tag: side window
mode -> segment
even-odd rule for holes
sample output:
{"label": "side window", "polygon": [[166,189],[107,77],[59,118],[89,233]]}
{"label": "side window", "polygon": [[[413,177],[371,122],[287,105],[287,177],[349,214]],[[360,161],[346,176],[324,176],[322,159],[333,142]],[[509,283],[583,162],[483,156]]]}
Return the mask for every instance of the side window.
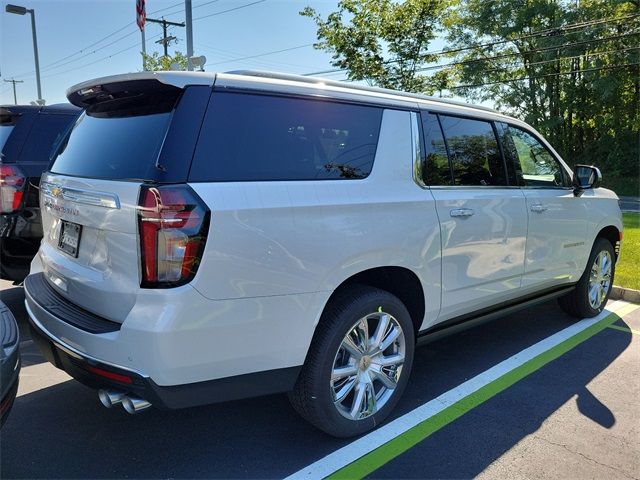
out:
{"label": "side window", "polygon": [[56,114],[38,114],[35,122],[30,132],[19,159],[19,162],[33,162],[49,164],[51,158],[52,150],[59,144],[61,139],[67,134],[77,117],[72,115]]}
{"label": "side window", "polygon": [[509,125],[507,128],[512,142],[515,153],[516,174],[520,179],[519,183],[524,186],[535,187],[560,187],[567,186],[562,166],[553,156],[546,147],[542,144],[531,134],[517,127]]}
{"label": "side window", "polygon": [[258,181],[283,180],[361,179],[367,177],[372,169],[382,117],[382,108],[336,103],[327,101],[252,94],[213,92],[197,145],[190,173],[190,181]]}
{"label": "side window", "polygon": [[426,165],[424,175],[424,180],[427,185],[434,186],[451,185],[451,174],[445,141],[437,115],[424,112],[421,115],[425,149]]}
{"label": "side window", "polygon": [[504,165],[491,122],[444,115],[439,115],[451,156],[454,180],[454,185],[473,186],[503,186],[507,185]]}

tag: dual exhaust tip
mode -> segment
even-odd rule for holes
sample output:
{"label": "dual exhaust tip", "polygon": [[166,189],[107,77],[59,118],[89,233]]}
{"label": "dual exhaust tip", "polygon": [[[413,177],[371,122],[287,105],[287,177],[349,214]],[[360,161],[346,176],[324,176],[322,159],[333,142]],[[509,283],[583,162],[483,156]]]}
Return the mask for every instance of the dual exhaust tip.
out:
{"label": "dual exhaust tip", "polygon": [[124,392],[113,390],[108,390],[102,389],[98,391],[98,396],[101,402],[106,408],[110,408],[121,403],[128,414],[135,414],[145,410],[151,407],[151,403],[139,397],[130,395]]}

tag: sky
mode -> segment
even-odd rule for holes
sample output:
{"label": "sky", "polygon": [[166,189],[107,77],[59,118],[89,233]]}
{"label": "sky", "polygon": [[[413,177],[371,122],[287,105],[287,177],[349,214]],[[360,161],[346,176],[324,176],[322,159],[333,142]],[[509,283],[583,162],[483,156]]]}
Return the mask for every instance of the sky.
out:
{"label": "sky", "polygon": [[[43,98],[47,104],[64,102],[66,89],[80,82],[102,76],[142,70],[141,49],[141,35],[135,23],[135,0],[13,0],[1,2],[0,23],[0,104],[13,104],[12,84],[4,81],[14,78],[25,82],[16,84],[18,103],[28,103],[37,98],[30,16],[5,13],[5,7],[8,2],[35,10]],[[206,71],[225,71],[243,69],[257,69],[301,74],[331,69],[330,55],[310,46],[317,40],[315,24],[310,18],[300,16],[298,12],[309,4],[325,16],[336,8],[337,1],[285,0],[192,0],[194,53],[207,57]],[[184,22],[184,0],[146,0],[147,17]],[[162,34],[161,25],[146,23],[147,53],[163,50],[161,45],[154,43]],[[171,26],[169,34],[178,37],[178,43],[170,46],[169,51],[186,51],[185,28]],[[278,50],[288,51],[252,58],[245,58]],[[344,78],[344,74],[334,74],[328,77],[339,80]],[[110,37],[95,43],[113,33]]]}

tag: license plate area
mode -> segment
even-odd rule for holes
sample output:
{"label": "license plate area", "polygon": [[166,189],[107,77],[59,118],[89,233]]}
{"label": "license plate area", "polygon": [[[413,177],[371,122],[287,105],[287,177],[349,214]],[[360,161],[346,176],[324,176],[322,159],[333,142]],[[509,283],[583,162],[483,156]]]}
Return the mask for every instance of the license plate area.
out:
{"label": "license plate area", "polygon": [[61,225],[61,230],[58,244],[58,248],[72,257],[77,258],[78,256],[79,245],[82,231],[82,225],[62,220]]}

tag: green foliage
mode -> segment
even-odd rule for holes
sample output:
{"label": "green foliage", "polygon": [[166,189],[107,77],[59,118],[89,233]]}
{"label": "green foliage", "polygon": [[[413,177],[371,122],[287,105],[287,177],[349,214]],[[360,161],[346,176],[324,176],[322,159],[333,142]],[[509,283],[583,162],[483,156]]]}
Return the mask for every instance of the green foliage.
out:
{"label": "green foliage", "polygon": [[427,77],[419,74],[419,68],[425,64],[435,61],[437,57],[428,53],[429,42],[435,38],[437,32],[436,28],[446,11],[450,0],[408,0],[404,2],[396,2],[392,0],[341,0],[338,5],[338,10],[330,14],[325,20],[311,7],[305,8],[300,14],[312,18],[317,26],[318,42],[315,47],[332,53],[334,66],[348,70],[349,80],[364,80],[379,86],[413,92],[433,91],[446,85],[446,78],[438,77],[432,84]]}
{"label": "green foliage", "polygon": [[[410,0],[403,2],[388,0],[341,0],[336,11],[323,18],[314,9],[307,7],[300,13],[313,19],[317,27],[318,42],[315,47],[332,53],[334,67],[346,69],[349,80],[364,80],[379,86],[424,93],[453,92],[472,101],[491,101],[502,111],[527,121],[543,134],[570,165],[583,163],[599,165],[603,172],[603,185],[616,188],[621,194],[640,195],[640,65],[640,51],[640,17],[629,17],[640,12],[640,2],[636,0],[471,0]],[[446,36],[448,53],[435,55],[428,47],[436,35]],[[434,63],[450,65],[433,69],[438,73],[425,76],[424,67]]]}
{"label": "green foliage", "polygon": [[171,70],[172,63],[179,66],[178,70],[187,70],[187,57],[180,52],[176,51],[173,56],[167,56],[161,55],[156,51],[152,55],[144,54],[143,53],[145,69],[147,71],[163,71]]}
{"label": "green foliage", "polygon": [[620,259],[616,267],[614,284],[624,287],[640,290],[640,277],[637,272],[640,272],[640,214],[636,213],[623,213],[624,234]]}
{"label": "green foliage", "polygon": [[[525,120],[547,137],[569,164],[592,163],[602,167],[605,187],[609,178],[627,178],[628,187],[624,189],[638,191],[640,116],[640,66],[621,66],[640,62],[639,33],[640,22],[638,18],[624,18],[640,11],[638,2],[611,0],[582,0],[578,2],[550,2],[546,0],[467,0],[458,4],[449,20],[448,39],[453,49],[466,48],[453,57],[460,64],[455,67],[461,83],[454,90],[472,100],[492,100],[500,109]],[[586,27],[564,27],[588,22],[600,22]],[[613,18],[621,20],[601,22]],[[531,33],[545,31],[543,35]]]}

